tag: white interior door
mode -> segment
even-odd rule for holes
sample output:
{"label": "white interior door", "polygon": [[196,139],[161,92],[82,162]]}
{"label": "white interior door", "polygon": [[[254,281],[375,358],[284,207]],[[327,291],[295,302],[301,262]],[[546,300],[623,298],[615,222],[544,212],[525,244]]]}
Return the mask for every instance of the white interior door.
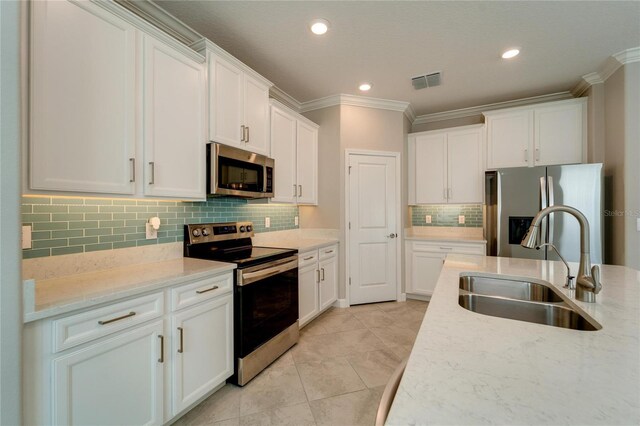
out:
{"label": "white interior door", "polygon": [[400,201],[397,187],[396,158],[392,156],[351,154],[348,161],[349,169],[349,251],[350,304],[356,304],[395,300],[397,296],[397,251],[400,245],[397,236],[399,230],[397,212]]}

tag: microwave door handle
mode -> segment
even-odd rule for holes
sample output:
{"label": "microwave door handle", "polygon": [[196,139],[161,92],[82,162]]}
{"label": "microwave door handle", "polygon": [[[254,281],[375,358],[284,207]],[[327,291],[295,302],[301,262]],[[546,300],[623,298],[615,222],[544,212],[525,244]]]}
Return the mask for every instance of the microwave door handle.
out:
{"label": "microwave door handle", "polygon": [[[549,206],[555,205],[554,196],[553,176],[548,176],[548,195],[549,197],[548,202]],[[548,228],[549,226],[548,235],[548,242],[553,244],[554,226],[554,213],[548,215]]]}
{"label": "microwave door handle", "polygon": [[[544,209],[544,208],[548,207],[547,186],[546,178],[544,176],[540,178],[540,210]],[[547,218],[544,218],[541,225],[540,230],[541,234],[539,240],[541,244],[549,242],[547,238]]]}

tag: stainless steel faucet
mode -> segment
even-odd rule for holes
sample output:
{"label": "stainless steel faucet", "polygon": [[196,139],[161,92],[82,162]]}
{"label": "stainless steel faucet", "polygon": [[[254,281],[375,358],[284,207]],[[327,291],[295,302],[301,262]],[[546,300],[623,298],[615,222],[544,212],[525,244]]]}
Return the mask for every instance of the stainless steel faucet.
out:
{"label": "stainless steel faucet", "polygon": [[535,247],[537,251],[543,247],[548,246],[552,248],[557,254],[562,262],[563,262],[567,269],[567,273],[566,280],[564,287],[570,289],[575,289],[574,276],[571,275],[570,267],[555,245],[551,243],[545,243]]}
{"label": "stainless steel faucet", "polygon": [[563,205],[553,205],[542,210],[535,216],[526,234],[522,240],[521,246],[532,249],[536,247],[539,226],[542,219],[551,213],[558,212],[563,212],[571,214],[578,220],[580,227],[580,254],[579,269],[576,281],[576,291],[575,295],[576,299],[585,302],[594,303],[596,300],[596,294],[600,292],[602,286],[600,282],[600,269],[596,264],[591,268],[590,253],[590,237],[589,224],[587,218],[578,210],[572,207]]}

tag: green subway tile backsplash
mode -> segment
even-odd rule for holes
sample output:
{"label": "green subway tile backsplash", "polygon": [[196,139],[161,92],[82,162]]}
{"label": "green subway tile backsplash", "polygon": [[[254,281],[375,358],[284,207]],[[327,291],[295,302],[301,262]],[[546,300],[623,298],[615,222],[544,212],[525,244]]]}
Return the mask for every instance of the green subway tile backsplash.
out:
{"label": "green subway tile backsplash", "polygon": [[[454,205],[446,204],[444,205],[432,205],[412,206],[411,210],[412,226],[456,227],[483,227],[483,214],[482,205]],[[458,218],[461,214],[465,216],[465,224],[458,224]],[[431,215],[432,223],[427,224],[425,220],[425,215]]]}
{"label": "green subway tile backsplash", "polygon": [[[299,215],[297,206],[284,205],[252,204],[245,200],[232,198],[212,198],[205,202],[190,202],[114,199],[43,197],[25,196],[22,200],[22,225],[33,225],[32,249],[23,250],[23,259],[148,245],[183,241],[183,224],[190,223],[244,221],[252,221],[256,232],[278,231],[297,228],[294,217]],[[145,222],[152,216],[160,217],[162,222],[157,239],[145,240]],[[270,217],[272,226],[268,229],[264,227],[264,217]]]}

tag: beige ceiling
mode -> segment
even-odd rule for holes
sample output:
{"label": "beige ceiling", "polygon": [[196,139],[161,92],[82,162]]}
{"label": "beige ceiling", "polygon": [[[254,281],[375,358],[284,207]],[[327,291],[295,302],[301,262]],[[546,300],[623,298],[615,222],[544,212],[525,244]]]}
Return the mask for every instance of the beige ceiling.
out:
{"label": "beige ceiling", "polygon": [[[363,94],[356,88],[361,81],[370,81],[374,87],[366,96],[410,102],[418,115],[570,90],[576,86],[582,75],[599,70],[611,54],[640,45],[640,2],[487,2],[375,1],[194,1],[162,0],[157,4],[256,70],[297,100],[303,102],[341,93]],[[443,71],[443,86],[416,91],[411,86],[410,77],[432,71]],[[314,36],[308,29],[308,22],[320,16],[331,23],[330,31],[323,37]],[[510,62],[500,59],[501,51],[513,46],[521,47],[521,54]]]}

